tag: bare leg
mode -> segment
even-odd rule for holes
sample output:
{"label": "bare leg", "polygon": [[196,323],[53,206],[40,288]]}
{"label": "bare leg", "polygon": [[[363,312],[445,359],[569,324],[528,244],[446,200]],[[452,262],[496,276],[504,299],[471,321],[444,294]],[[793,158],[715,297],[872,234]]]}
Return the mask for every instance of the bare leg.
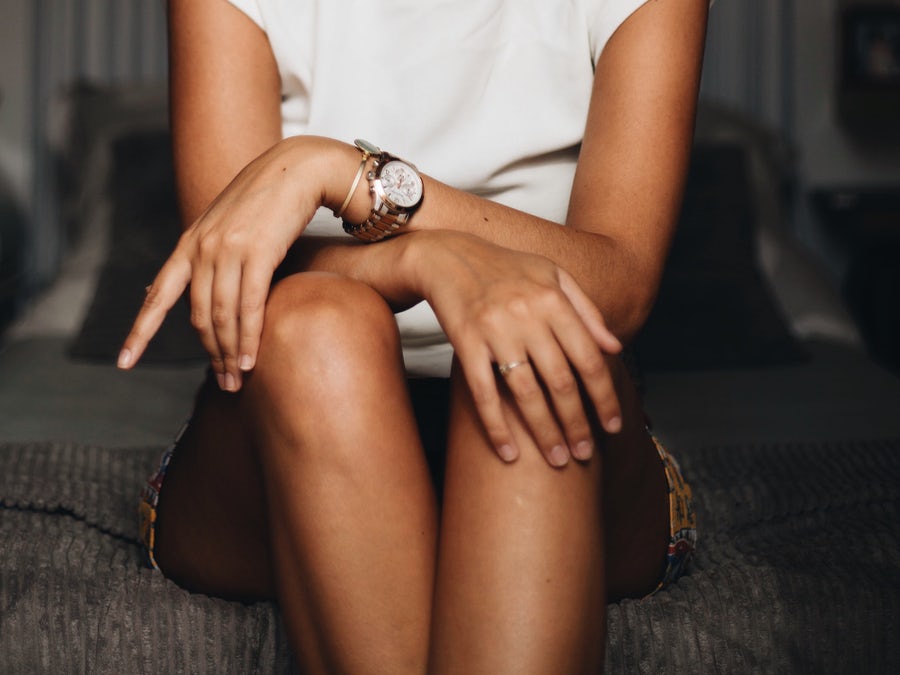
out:
{"label": "bare leg", "polygon": [[[271,294],[259,365],[237,397],[209,389],[201,398],[195,422],[171,466],[161,501],[157,558],[168,575],[195,590],[235,597],[278,597],[298,656],[310,672],[425,672],[435,577],[435,503],[405,389],[393,316],[371,290],[349,281],[317,275],[301,275],[283,280]],[[486,443],[464,384],[455,377],[445,501],[430,662],[435,672],[596,672],[601,661],[606,594],[639,594],[651,588],[660,570],[665,530],[665,489],[660,464],[642,429],[642,417],[622,375],[626,427],[590,462],[555,470],[533,449],[521,424],[516,429],[523,457],[511,467],[500,462]]]}
{"label": "bare leg", "polygon": [[[435,561],[436,504],[408,398],[394,319],[384,302],[370,288],[333,276],[302,274],[280,281],[270,296],[258,364],[239,396],[209,395],[185,448],[177,453],[163,491],[159,530],[159,559],[165,572],[192,588],[231,596],[276,591],[299,660],[312,672],[422,673],[425,669]],[[248,582],[240,573],[254,572],[259,581]]]}
{"label": "bare leg", "polygon": [[[661,571],[666,534],[664,479],[660,462],[643,429],[643,417],[624,371],[616,374],[624,406],[625,430],[613,439],[606,439],[600,452],[588,463],[571,462],[561,471],[548,466],[520,422],[514,431],[522,456],[512,465],[504,465],[494,454],[483,433],[466,386],[455,373],[435,602],[430,663],[433,673],[597,673],[602,667],[607,592],[641,594],[651,590]],[[616,523],[604,530],[604,521],[614,512]]]}

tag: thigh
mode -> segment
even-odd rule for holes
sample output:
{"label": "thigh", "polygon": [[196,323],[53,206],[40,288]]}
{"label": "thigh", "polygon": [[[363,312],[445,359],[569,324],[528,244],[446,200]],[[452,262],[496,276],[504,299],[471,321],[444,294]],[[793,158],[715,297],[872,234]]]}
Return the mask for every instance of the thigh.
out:
{"label": "thigh", "polygon": [[246,421],[244,394],[230,394],[220,391],[211,375],[199,389],[191,422],[174,451],[161,490],[157,516],[155,558],[165,575],[190,590],[238,599],[274,598],[265,499],[261,467]]}
{"label": "thigh", "polygon": [[670,537],[669,524],[669,492],[664,465],[647,427],[647,419],[642,407],[639,395],[623,363],[617,359],[611,361],[618,395],[623,408],[623,427],[619,434],[607,435],[601,431],[604,472],[602,489],[604,518],[607,595],[610,601],[626,597],[643,597],[656,589],[663,576]]}
{"label": "thigh", "polygon": [[[198,393],[191,422],[175,449],[166,474],[157,511],[155,558],[165,575],[191,590],[238,599],[267,599],[275,596],[268,529],[267,502],[258,448],[254,445],[244,393],[232,394],[220,391],[210,375]],[[409,379],[410,397],[436,491],[440,494],[444,470],[449,381],[444,378]]]}
{"label": "thigh", "polygon": [[[573,518],[596,529],[603,560],[595,571],[604,578],[607,598],[640,597],[655,589],[664,571],[667,547],[670,539],[668,489],[664,467],[652,438],[646,428],[646,420],[637,391],[623,363],[616,358],[610,361],[623,413],[623,429],[615,436],[605,433],[595,415],[588,414],[595,432],[596,450],[594,457],[588,462],[571,461],[562,471],[549,466],[531,439],[526,427],[517,417],[512,400],[506,404],[515,421],[514,429],[522,454],[513,465],[504,464],[495,455],[482,428],[468,390],[461,375],[453,388],[452,411],[448,453],[449,474],[447,489],[452,490],[465,509],[473,510],[473,522],[484,517],[478,510],[498,504],[501,510],[530,496],[548,509],[555,508],[560,523],[573,524]],[[479,507],[474,497],[480,489],[484,503]],[[585,404],[590,412],[591,402],[585,398]]]}
{"label": "thigh", "polygon": [[314,273],[292,275],[276,282],[268,298],[257,367],[245,377],[244,387],[236,393],[222,392],[209,376],[197,396],[193,418],[171,458],[160,493],[157,515],[155,554],[157,564],[169,577],[192,590],[230,597],[248,598],[273,597],[274,587],[268,519],[270,503],[263,466],[265,432],[272,427],[274,417],[316,424],[315,414],[293,399],[308,401],[343,383],[324,376],[330,373],[343,373],[342,369],[321,370],[322,363],[337,358],[335,349],[352,337],[344,336],[347,316],[352,314],[357,332],[370,328],[375,332],[395,331],[389,310],[372,290],[340,276]]}
{"label": "thigh", "polygon": [[[296,450],[309,451],[316,457],[336,457],[328,442],[315,441],[317,429],[325,436],[339,414],[361,404],[354,384],[352,359],[376,357],[383,373],[401,366],[393,317],[383,300],[369,288],[338,275],[313,273],[291,275],[276,282],[268,298],[257,366],[245,377],[244,386],[236,393],[222,392],[209,376],[198,393],[192,421],[174,451],[160,491],[155,538],[155,560],[166,575],[192,590],[239,598],[273,598],[275,589],[269,520],[277,484],[290,493],[288,473],[272,474],[272,463],[277,456],[295,465],[289,471],[307,470]],[[364,354],[357,347],[360,334],[371,339]],[[375,354],[376,348],[391,352]]]}

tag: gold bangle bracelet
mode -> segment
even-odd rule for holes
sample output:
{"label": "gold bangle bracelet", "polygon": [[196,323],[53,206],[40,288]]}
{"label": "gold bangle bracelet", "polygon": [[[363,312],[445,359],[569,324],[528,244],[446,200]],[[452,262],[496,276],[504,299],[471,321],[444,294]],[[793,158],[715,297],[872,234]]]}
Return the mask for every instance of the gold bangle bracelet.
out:
{"label": "gold bangle bracelet", "polygon": [[341,217],[349,205],[363,174],[369,158],[368,154],[364,152],[363,157],[355,176],[348,193],[339,210],[334,214],[336,218],[341,218]]}

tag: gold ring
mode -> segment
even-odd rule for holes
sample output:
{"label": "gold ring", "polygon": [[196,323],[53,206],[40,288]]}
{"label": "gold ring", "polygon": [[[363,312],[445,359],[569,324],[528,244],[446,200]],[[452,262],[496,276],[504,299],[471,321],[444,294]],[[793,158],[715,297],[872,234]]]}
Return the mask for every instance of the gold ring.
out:
{"label": "gold ring", "polygon": [[514,361],[498,364],[497,369],[501,375],[506,376],[515,368],[528,363],[528,360],[522,360],[520,361]]}

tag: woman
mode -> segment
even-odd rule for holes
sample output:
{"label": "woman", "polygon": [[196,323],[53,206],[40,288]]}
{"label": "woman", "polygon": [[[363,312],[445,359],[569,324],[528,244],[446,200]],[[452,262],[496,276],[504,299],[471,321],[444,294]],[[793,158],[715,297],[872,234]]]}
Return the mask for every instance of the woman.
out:
{"label": "woman", "polygon": [[[171,105],[176,169],[185,233],[153,284],[119,358],[121,368],[133,367],[174,301],[190,285],[191,317],[213,366],[190,423],[150,486],[145,507],[150,562],[189,589],[235,598],[277,598],[298,660],[308,672],[559,673],[601,669],[606,599],[647,594],[677,576],[691,549],[693,530],[673,526],[669,490],[679,477],[650,436],[618,352],[636,333],[652,305],[678,210],[691,139],[707,11],[706,0],[371,2],[360,0],[170,0]],[[437,455],[433,480],[425,455]]]}

